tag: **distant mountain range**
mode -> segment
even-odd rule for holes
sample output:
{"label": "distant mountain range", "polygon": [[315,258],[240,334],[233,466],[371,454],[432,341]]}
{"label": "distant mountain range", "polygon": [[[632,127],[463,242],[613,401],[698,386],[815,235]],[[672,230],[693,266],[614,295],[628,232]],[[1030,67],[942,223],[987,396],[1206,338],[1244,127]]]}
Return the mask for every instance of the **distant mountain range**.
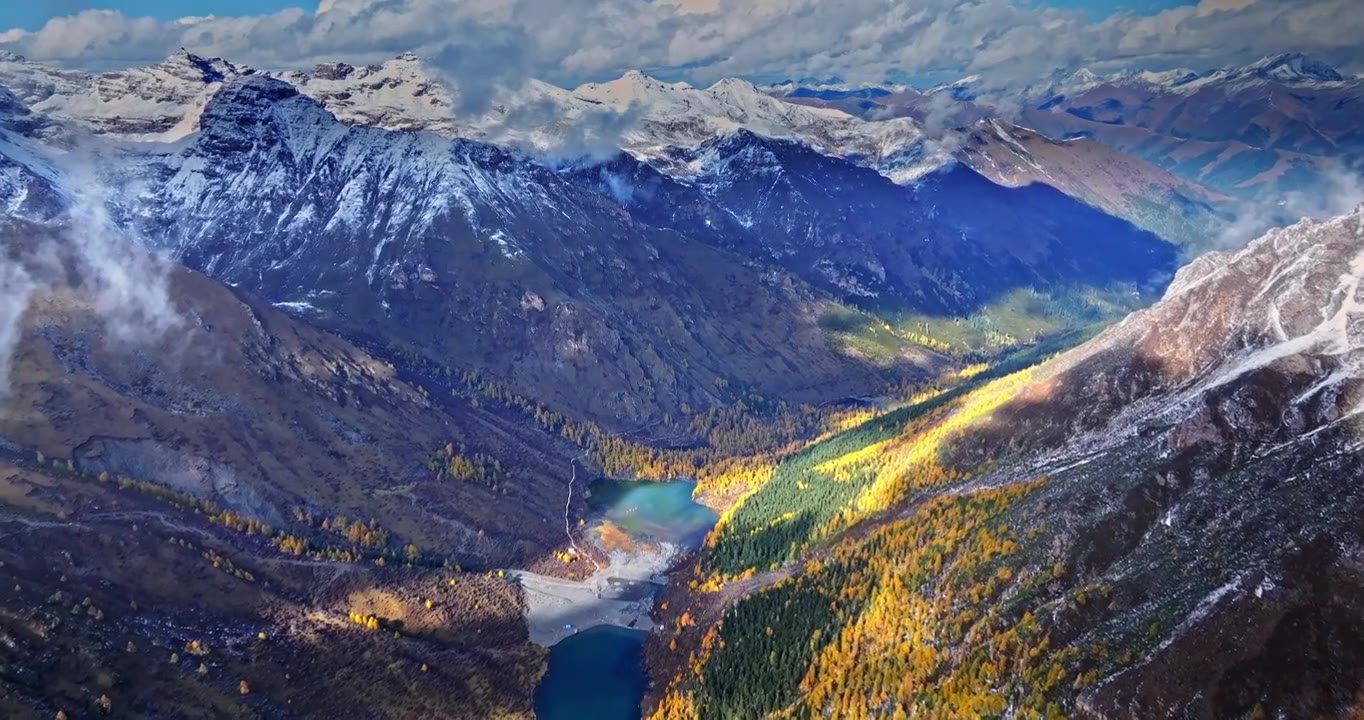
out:
{"label": "distant mountain range", "polygon": [[[414,55],[407,54],[378,65],[357,67],[342,63],[320,65],[311,71],[273,74],[318,101],[342,122],[394,130],[423,130],[521,148],[554,164],[593,162],[622,149],[648,162],[665,163],[668,147],[693,147],[710,138],[742,128],[764,136],[797,139],[818,151],[866,165],[902,184],[959,159],[999,183],[1017,185],[1022,177],[1010,167],[1020,160],[1003,160],[1005,167],[954,154],[953,148],[926,134],[920,124],[904,117],[867,121],[854,114],[805,107],[798,91],[782,102],[750,83],[732,78],[703,89],[680,83],[666,83],[633,71],[614,81],[567,90],[534,80],[499,95],[489,108],[461,108],[458,91]],[[225,78],[259,73],[221,60],[207,60],[183,51],[158,65],[93,76],[47,68],[10,55],[0,61],[0,81],[33,110],[98,133],[136,140],[171,140],[192,132],[197,115]],[[1093,149],[1069,155],[1061,145],[1045,152],[1059,167],[1030,177],[1183,244],[1216,220],[1225,197],[1124,157],[1097,157]],[[1085,188],[1056,178],[1089,164],[1126,166],[1128,180],[1123,188]]]}
{"label": "distant mountain range", "polygon": [[1018,91],[996,92],[976,77],[921,91],[910,88],[810,88],[780,85],[768,91],[802,104],[837,107],[866,116],[947,117],[949,123],[968,124],[998,105],[1022,105],[1010,114],[1023,125],[1057,139],[1088,138],[1151,163],[1182,178],[1231,196],[1246,198],[1288,191],[1322,191],[1336,172],[1359,172],[1364,162],[1364,142],[1357,119],[1364,105],[1364,78],[1345,76],[1330,66],[1298,53],[1266,57],[1251,64],[1208,71],[1125,72],[1103,75],[1083,69]]}

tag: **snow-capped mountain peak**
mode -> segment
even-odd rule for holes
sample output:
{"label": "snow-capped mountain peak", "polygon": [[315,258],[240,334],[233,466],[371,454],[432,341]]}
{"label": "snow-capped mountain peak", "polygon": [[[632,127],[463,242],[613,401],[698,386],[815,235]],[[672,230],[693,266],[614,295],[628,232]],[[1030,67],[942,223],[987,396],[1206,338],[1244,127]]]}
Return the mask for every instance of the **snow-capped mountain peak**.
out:
{"label": "snow-capped mountain peak", "polygon": [[1074,72],[1070,77],[1070,81],[1078,85],[1082,85],[1103,82],[1102,78],[1087,68],[1082,68]]}
{"label": "snow-capped mountain peak", "polygon": [[771,96],[750,82],[733,78],[723,79],[702,90],[685,83],[667,83],[637,72],[632,72],[610,82],[586,84],[572,91],[573,97],[597,105],[635,113],[639,119],[624,137],[626,148],[641,156],[654,156],[671,146],[694,147],[714,136],[744,129],[766,136],[799,138],[826,152],[837,154],[865,154],[879,157],[888,147],[887,138],[894,137],[892,145],[911,137],[918,139],[918,127],[910,120],[888,124],[863,121],[839,110],[794,105]]}
{"label": "snow-capped mountain peak", "polygon": [[735,92],[739,93],[760,92],[757,87],[753,83],[737,78],[724,78],[712,84],[708,89],[711,93],[724,92]]}
{"label": "snow-capped mountain peak", "polygon": [[1232,75],[1253,75],[1288,83],[1340,82],[1347,79],[1331,66],[1300,53],[1289,53],[1265,57],[1242,68]]}
{"label": "snow-capped mountain peak", "polygon": [[203,58],[182,49],[157,64],[91,75],[48,67],[8,53],[0,57],[0,82],[33,111],[66,121],[96,134],[105,134],[135,141],[173,141],[193,132],[204,105],[225,79],[251,72],[219,58]]}
{"label": "snow-capped mountain peak", "polygon": [[342,62],[319,64],[310,72],[281,72],[272,75],[298,88],[300,92],[319,101],[343,122],[399,130],[428,130],[450,134],[459,134],[455,113],[455,94],[416,54],[407,52],[382,63],[358,67]]}
{"label": "snow-capped mountain peak", "polygon": [[460,115],[457,106],[458,88],[451,88],[414,56],[409,53],[379,65],[360,67],[338,64],[320,66],[310,73],[282,73],[275,75],[321,103],[345,123],[404,130],[430,130],[444,134],[509,144],[554,154],[564,146],[611,144],[642,158],[659,158],[671,147],[695,147],[710,138],[743,128],[765,136],[797,138],[826,153],[858,157],[896,178],[922,175],[916,145],[923,135],[914,121],[907,119],[870,123],[838,110],[793,105],[769,95],[749,81],[728,78],[702,89],[683,82],[666,82],[634,69],[611,81],[584,84],[570,91],[534,79],[498,95],[489,111],[477,116]]}
{"label": "snow-capped mountain peak", "polygon": [[617,79],[599,83],[588,83],[580,86],[571,92],[575,97],[595,103],[617,108],[623,108],[632,105],[652,105],[661,104],[670,105],[676,103],[679,95],[695,89],[685,82],[668,83],[652,77],[638,70],[630,70]]}
{"label": "snow-capped mountain peak", "polygon": [[225,85],[240,77],[271,78],[295,89],[347,125],[406,131],[423,131],[514,146],[549,155],[586,153],[594,157],[620,148],[642,159],[661,158],[673,147],[693,148],[714,137],[745,129],[764,136],[798,140],[823,153],[853,159],[904,183],[939,165],[940,159],[925,157],[921,128],[909,117],[872,123],[839,110],[793,104],[771,96],[747,80],[725,78],[704,89],[682,82],[666,82],[635,70],[608,82],[590,83],[569,91],[534,79],[498,93],[487,111],[467,114],[459,105],[459,87],[448,84],[443,74],[410,52],[380,63],[362,66],[339,62],[319,64],[310,71],[262,72],[181,50],[156,65],[94,75],[48,67],[16,56],[0,56],[0,85],[10,88],[19,105],[47,124],[30,124],[35,137],[78,130],[134,141],[178,141],[199,130],[204,108]]}
{"label": "snow-capped mountain peak", "polygon": [[241,68],[221,58],[205,58],[194,54],[183,48],[181,48],[160,63],[142,69],[148,73],[160,72],[192,83],[196,81],[206,83],[220,82],[230,76],[242,74]]}

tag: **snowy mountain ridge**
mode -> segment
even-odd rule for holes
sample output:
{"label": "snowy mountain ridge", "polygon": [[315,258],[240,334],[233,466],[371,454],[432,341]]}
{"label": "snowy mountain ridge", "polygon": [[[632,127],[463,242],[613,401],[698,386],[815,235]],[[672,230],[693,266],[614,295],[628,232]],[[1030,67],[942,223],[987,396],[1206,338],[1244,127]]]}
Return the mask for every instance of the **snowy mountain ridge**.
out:
{"label": "snowy mountain ridge", "polygon": [[945,163],[946,156],[924,151],[922,131],[913,120],[902,118],[875,123],[839,111],[798,106],[774,98],[747,81],[726,78],[707,88],[660,81],[633,70],[614,81],[587,84],[570,91],[535,79],[499,92],[489,108],[462,110],[458,89],[411,52],[378,64],[357,67],[343,62],[320,64],[310,71],[262,72],[220,59],[205,59],[183,50],[155,65],[99,74],[88,74],[49,67],[14,55],[0,56],[0,83],[32,111],[91,133],[128,141],[172,142],[196,132],[204,107],[230,77],[262,74],[291,84],[348,124],[406,131],[420,130],[519,147],[538,154],[572,160],[624,149],[642,159],[657,159],[671,146],[694,147],[715,136],[744,128],[767,136],[798,139],[825,153],[858,160],[903,183]]}
{"label": "snowy mountain ridge", "polygon": [[[1134,69],[1115,72],[1096,72],[1086,67],[1066,73],[1059,72],[1028,86],[1006,91],[1005,95],[1016,95],[1040,101],[1059,96],[1074,95],[1107,86],[1128,87],[1148,92],[1188,95],[1211,87],[1230,93],[1242,91],[1268,85],[1279,85],[1296,89],[1340,90],[1364,85],[1364,77],[1345,75],[1332,66],[1301,53],[1285,53],[1263,57],[1251,63],[1201,71],[1188,68],[1176,68],[1159,71]],[[976,74],[952,82],[938,85],[923,90],[924,95],[945,94],[961,100],[971,100],[982,89],[1002,90],[985,86],[987,79]]]}
{"label": "snowy mountain ridge", "polygon": [[900,183],[912,180],[946,161],[946,157],[920,158],[924,133],[916,122],[905,117],[882,121],[865,121],[839,110],[801,106],[785,102],[744,80],[725,78],[702,90],[683,83],[666,83],[633,70],[614,82],[584,84],[573,91],[573,96],[619,112],[636,114],[639,120],[623,135],[623,147],[640,158],[657,158],[669,147],[695,147],[713,137],[743,129],[767,137],[797,139],[826,154],[858,159]]}
{"label": "snowy mountain ridge", "polygon": [[664,156],[669,147],[697,147],[711,138],[744,130],[767,137],[802,141],[819,152],[857,161],[901,183],[912,181],[949,161],[949,157],[925,147],[926,136],[918,123],[907,117],[881,121],[862,120],[840,110],[795,105],[774,97],[750,82],[729,77],[701,90],[684,83],[665,83],[638,72],[631,72],[616,81],[579,86],[572,95],[638,118],[623,135],[623,148],[642,159],[651,160]]}
{"label": "snowy mountain ridge", "polygon": [[196,130],[200,113],[225,79],[253,72],[220,59],[205,59],[182,49],[161,62],[148,66],[96,74],[64,70],[33,62],[12,53],[0,53],[0,83],[32,111],[69,123],[97,135],[106,135],[134,141],[173,141],[183,138]]}
{"label": "snowy mountain ridge", "polygon": [[[1116,348],[1136,348],[1138,356],[1161,357],[1162,382],[1170,393],[1154,411],[1176,415],[1211,394],[1256,373],[1268,371],[1311,374],[1316,379],[1295,391],[1281,411],[1286,426],[1314,424],[1291,420],[1309,407],[1335,407],[1325,418],[1332,425],[1364,412],[1364,398],[1358,395],[1364,374],[1364,208],[1363,204],[1351,212],[1323,220],[1305,218],[1295,224],[1271,230],[1241,250],[1208,252],[1180,269],[1157,305],[1134,313],[1096,338],[1074,357],[1076,363],[1112,352]],[[1190,340],[1173,345],[1167,341],[1174,336]]]}
{"label": "snowy mountain ridge", "polygon": [[1227,67],[1205,72],[1184,68],[1161,71],[1127,71],[1100,75],[1083,68],[1068,76],[1049,89],[1050,94],[1064,94],[1081,92],[1105,85],[1130,85],[1161,92],[1190,94],[1209,87],[1217,87],[1230,91],[1243,90],[1271,83],[1297,88],[1342,88],[1361,83],[1361,79],[1347,77],[1331,66],[1300,53],[1289,53],[1264,57],[1247,65]]}

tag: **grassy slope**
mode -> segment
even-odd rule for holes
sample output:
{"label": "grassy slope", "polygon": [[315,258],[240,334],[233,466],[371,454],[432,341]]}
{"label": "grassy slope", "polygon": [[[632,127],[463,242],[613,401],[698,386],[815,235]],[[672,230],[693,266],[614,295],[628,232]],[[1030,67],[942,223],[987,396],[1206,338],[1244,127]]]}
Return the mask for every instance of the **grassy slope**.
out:
{"label": "grassy slope", "polygon": [[968,317],[940,317],[909,313],[893,314],[874,314],[846,308],[829,309],[820,319],[820,324],[832,346],[880,365],[892,365],[903,353],[906,346],[918,346],[954,357],[978,359],[996,357],[1021,345],[1060,335],[1075,329],[1113,321],[1146,304],[1150,299],[1133,287],[1117,287],[1105,289],[1085,288],[1050,293],[1021,289],[1015,290]]}

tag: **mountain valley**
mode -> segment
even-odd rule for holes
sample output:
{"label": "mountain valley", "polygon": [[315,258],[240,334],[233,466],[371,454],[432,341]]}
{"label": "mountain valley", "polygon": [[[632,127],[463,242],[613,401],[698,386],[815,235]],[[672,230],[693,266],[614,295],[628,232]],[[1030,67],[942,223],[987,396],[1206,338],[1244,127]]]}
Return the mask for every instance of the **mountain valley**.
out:
{"label": "mountain valley", "polygon": [[[1347,718],[1364,708],[1364,454],[1364,207],[1329,182],[1359,167],[1358,79],[1297,54],[1209,71],[1059,73],[1017,90],[1018,112],[1005,114],[979,78],[933,87],[663,80],[637,70],[567,88],[525,76],[482,99],[472,77],[415,51],[363,65],[330,60],[270,68],[179,50],[159,62],[97,70],[0,53],[0,505],[0,715],[19,718],[569,717],[636,718]],[[1332,213],[1294,218],[1289,193],[1315,194]]]}

